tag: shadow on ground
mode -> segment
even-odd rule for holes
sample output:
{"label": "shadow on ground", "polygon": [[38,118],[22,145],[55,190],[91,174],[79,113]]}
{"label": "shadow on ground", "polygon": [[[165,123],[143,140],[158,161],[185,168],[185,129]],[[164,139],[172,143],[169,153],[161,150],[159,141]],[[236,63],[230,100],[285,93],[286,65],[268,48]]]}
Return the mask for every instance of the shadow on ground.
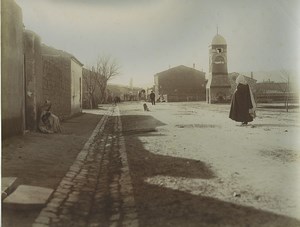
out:
{"label": "shadow on ground", "polygon": [[[56,134],[29,133],[22,136],[13,137],[2,141],[2,177],[18,177],[18,184],[47,187],[54,189],[56,188],[81,150],[102,116],[93,114],[83,114],[79,116],[62,122],[62,133]],[[9,210],[2,207],[2,226],[7,227],[23,227],[30,226],[38,214],[40,210]]]}
{"label": "shadow on ground", "polygon": [[[259,104],[258,108],[273,109],[285,109],[287,108],[284,104],[278,105],[280,104],[276,105],[267,105]],[[293,105],[289,105],[288,108],[289,109],[298,109],[299,107],[299,105],[295,104],[291,104]]]}
{"label": "shadow on ground", "polygon": [[[300,221],[292,218],[253,208],[234,204],[226,202],[213,198],[193,195],[187,192],[175,190],[156,185],[150,185],[144,181],[149,177],[159,175],[174,176],[179,177],[208,179],[213,178],[214,174],[204,162],[175,157],[154,154],[144,149],[142,142],[139,139],[139,134],[125,134],[126,148],[133,185],[135,199],[139,217],[140,226],[281,226],[300,226]],[[164,124],[151,116],[142,116],[121,116],[124,131],[144,128],[156,130],[154,129]],[[153,136],[153,131],[148,135]],[[144,132],[143,136],[147,136]]]}
{"label": "shadow on ground", "polygon": [[292,124],[261,124],[253,123],[253,126],[256,127],[283,127],[287,128],[294,127],[299,127],[298,125]]}

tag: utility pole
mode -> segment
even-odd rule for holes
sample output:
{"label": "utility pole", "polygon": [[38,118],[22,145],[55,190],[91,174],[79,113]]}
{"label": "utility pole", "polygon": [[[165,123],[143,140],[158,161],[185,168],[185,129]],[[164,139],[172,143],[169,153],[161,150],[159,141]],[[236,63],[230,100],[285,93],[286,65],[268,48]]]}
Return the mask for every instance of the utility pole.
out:
{"label": "utility pole", "polygon": [[289,108],[289,95],[290,91],[289,86],[289,73],[285,70],[281,70],[281,73],[285,76],[281,76],[286,82],[286,91],[285,100],[286,112],[288,112]]}
{"label": "utility pole", "polygon": [[286,110],[288,113],[288,110],[289,106],[288,108],[289,102],[289,75],[287,75],[287,88],[286,103]]}

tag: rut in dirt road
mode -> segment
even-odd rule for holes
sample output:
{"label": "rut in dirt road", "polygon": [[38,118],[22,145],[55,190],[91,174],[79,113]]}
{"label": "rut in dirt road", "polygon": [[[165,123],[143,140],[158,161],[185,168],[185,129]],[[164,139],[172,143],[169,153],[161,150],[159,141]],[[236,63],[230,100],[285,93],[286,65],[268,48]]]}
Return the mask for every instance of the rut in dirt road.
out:
{"label": "rut in dirt road", "polygon": [[118,107],[111,107],[101,119],[90,138],[87,142],[75,161],[53,194],[51,199],[44,209],[40,213],[32,226],[77,226],[81,227],[90,226],[138,226],[138,222],[130,175],[128,165],[124,139],[122,135],[122,127]]}

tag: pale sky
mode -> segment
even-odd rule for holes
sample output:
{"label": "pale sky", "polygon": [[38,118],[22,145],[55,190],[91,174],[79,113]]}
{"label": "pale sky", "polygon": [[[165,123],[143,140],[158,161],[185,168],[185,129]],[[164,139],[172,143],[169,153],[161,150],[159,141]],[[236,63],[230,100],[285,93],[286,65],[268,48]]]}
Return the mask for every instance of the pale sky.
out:
{"label": "pale sky", "polygon": [[110,56],[118,61],[121,68],[121,74],[112,83],[128,85],[132,77],[134,86],[149,86],[153,84],[153,76],[157,73],[179,65],[185,65],[192,68],[194,62],[197,70],[202,70],[208,74],[208,57],[209,45],[216,34],[218,24],[219,32],[226,40],[228,47],[228,72],[241,72],[279,70],[283,69],[294,70],[299,70],[300,54],[300,0],[209,0],[112,0],[108,1],[97,0],[15,0],[22,9],[23,13],[23,22],[26,28],[37,33],[45,44],[71,53],[85,65],[93,65],[99,56]]}

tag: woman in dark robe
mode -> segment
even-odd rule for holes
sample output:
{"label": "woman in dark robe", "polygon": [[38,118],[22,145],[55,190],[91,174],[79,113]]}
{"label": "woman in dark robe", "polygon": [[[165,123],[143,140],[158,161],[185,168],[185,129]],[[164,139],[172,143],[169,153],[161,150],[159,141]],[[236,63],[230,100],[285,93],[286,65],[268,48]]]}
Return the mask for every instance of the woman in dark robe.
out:
{"label": "woman in dark robe", "polygon": [[232,99],[231,103],[231,107],[229,117],[233,120],[238,122],[242,122],[242,125],[246,125],[249,123],[247,122],[252,122],[255,114],[255,109],[256,107],[254,99],[250,88],[244,76],[243,75],[239,75],[236,80],[237,88],[234,93]]}

